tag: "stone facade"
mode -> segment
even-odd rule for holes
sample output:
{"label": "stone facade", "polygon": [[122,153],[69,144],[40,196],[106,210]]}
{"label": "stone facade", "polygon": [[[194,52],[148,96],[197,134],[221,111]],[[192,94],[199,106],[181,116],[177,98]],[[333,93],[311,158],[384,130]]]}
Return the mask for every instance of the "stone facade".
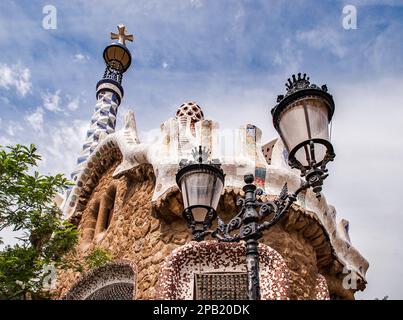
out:
{"label": "stone facade", "polygon": [[[130,261],[136,273],[134,277],[134,299],[187,298],[192,297],[178,291],[176,296],[163,287],[168,275],[166,264],[174,263],[178,250],[182,251],[186,248],[195,249],[190,240],[190,232],[184,220],[180,215],[183,209],[181,195],[177,188],[173,188],[156,202],[151,202],[156,180],[152,166],[147,164],[141,165],[117,178],[113,178],[113,174],[122,160],[121,155],[116,151],[114,155],[109,152],[110,162],[99,162],[99,179],[91,193],[81,214],[74,221],[78,224],[80,236],[77,252],[81,257],[97,247],[105,248],[118,260]],[[268,266],[262,262],[262,288],[262,298],[279,299],[325,299],[329,296],[346,299],[353,299],[353,292],[342,287],[342,264],[336,259],[324,228],[312,213],[306,212],[296,205],[290,214],[281,222],[265,234],[262,242],[267,246],[261,252],[270,251],[278,260],[267,259]],[[58,277],[58,290],[60,298],[72,299],[78,296],[72,294],[82,282],[83,275],[69,271],[60,271]],[[218,214],[228,218],[235,209],[236,198],[243,192],[238,189],[226,188],[219,205]],[[112,214],[106,230],[101,229],[97,230],[96,215],[102,213],[103,202],[113,203]],[[275,277],[279,294],[265,286],[265,271],[280,272],[280,276]],[[242,254],[232,255],[231,250],[226,253],[236,260],[233,270],[239,268],[243,270],[247,267],[242,260]],[[210,247],[223,245],[210,241]],[[280,263],[281,267],[271,268],[274,263]],[[197,262],[192,262],[188,267],[196,266]],[[94,288],[104,285],[102,282]],[[97,278],[103,278],[98,273]]]}

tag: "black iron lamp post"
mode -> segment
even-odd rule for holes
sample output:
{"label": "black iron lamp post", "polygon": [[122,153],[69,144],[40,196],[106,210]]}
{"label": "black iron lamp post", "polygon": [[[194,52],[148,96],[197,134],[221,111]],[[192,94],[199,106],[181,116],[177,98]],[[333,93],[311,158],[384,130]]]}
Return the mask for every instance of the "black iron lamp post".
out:
{"label": "black iron lamp post", "polygon": [[[221,193],[223,189],[225,175],[218,160],[208,161],[208,151],[201,146],[193,151],[194,161],[182,160],[176,178],[177,183],[182,193],[184,205],[183,215],[192,231],[193,239],[200,242],[208,235],[220,241],[227,242],[234,242],[245,241],[246,247],[246,260],[248,276],[248,299],[253,300],[260,300],[258,240],[262,237],[262,232],[274,225],[285,216],[301,191],[311,188],[319,198],[323,181],[327,176],[326,164],[334,159],[334,152],[328,136],[328,126],[334,111],[334,103],[331,95],[327,93],[326,85],[321,88],[309,84],[309,78],[298,73],[298,79],[293,75],[293,81],[289,80],[286,96],[279,96],[278,100],[279,104],[272,110],[274,124],[282,139],[289,153],[289,162],[290,166],[301,170],[301,174],[305,179],[297,190],[290,194],[286,182],[277,198],[272,201],[262,202],[256,198],[263,194],[263,190],[256,187],[253,174],[245,175],[244,196],[237,199],[237,206],[241,209],[227,224],[217,215],[216,211]],[[210,229],[216,217],[218,226],[214,231]]]}

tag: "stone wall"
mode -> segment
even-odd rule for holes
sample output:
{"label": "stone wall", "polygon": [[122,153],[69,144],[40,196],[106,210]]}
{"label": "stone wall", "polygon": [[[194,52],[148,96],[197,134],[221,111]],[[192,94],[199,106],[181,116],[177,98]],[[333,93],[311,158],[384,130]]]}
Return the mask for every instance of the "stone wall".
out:
{"label": "stone wall", "polygon": [[[111,252],[115,259],[130,260],[136,265],[137,270],[136,299],[151,299],[155,297],[155,287],[160,266],[166,256],[170,254],[172,250],[190,240],[189,233],[183,221],[178,220],[167,223],[151,216],[151,198],[154,187],[154,176],[151,166],[145,165],[116,180],[112,179],[112,174],[118,163],[114,163],[100,180],[93,192],[86,208],[83,212],[79,227],[80,236],[77,250],[79,257],[83,257],[97,247],[105,248]],[[93,203],[100,200],[107,191],[111,184],[116,184],[116,197],[112,221],[106,231],[90,242],[83,237],[92,217]],[[61,297],[65,295],[73,283],[80,278],[80,274],[69,271],[60,271],[58,278],[58,290]]]}
{"label": "stone wall", "polygon": [[[180,214],[182,210],[181,196],[178,190],[173,189],[160,198],[157,203],[152,203],[151,200],[155,185],[155,178],[151,164],[144,164],[113,180],[112,175],[118,164],[116,161],[104,174],[93,191],[78,223],[80,235],[77,253],[80,259],[97,247],[104,248],[111,252],[116,260],[130,260],[136,267],[136,299],[154,299],[158,297],[157,284],[160,267],[173,250],[190,241],[190,232]],[[329,286],[330,294],[343,298],[353,298],[352,292],[345,290],[341,287],[340,266],[334,257],[325,232],[314,218],[295,208],[291,214],[264,235],[263,242],[280,253],[287,265],[291,275],[291,288],[290,298],[295,299],[317,299],[318,285],[323,274]],[[111,185],[116,190],[114,196],[113,214],[108,228],[104,231],[100,230],[94,235],[94,210],[100,209],[95,204],[110,195]],[[227,218],[235,211],[235,199],[242,192],[239,190],[227,190],[221,199],[218,213]],[[81,275],[70,271],[59,271],[57,290],[60,298],[64,296]]]}

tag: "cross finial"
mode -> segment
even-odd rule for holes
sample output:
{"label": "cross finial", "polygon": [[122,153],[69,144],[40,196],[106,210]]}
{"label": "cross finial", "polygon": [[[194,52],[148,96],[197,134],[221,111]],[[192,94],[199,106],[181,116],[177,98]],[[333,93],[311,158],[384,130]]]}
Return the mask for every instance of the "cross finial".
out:
{"label": "cross finial", "polygon": [[118,34],[111,32],[111,38],[112,40],[116,40],[117,39],[120,44],[125,45],[125,41],[133,41],[134,38],[133,35],[126,35],[125,32],[125,27],[123,24],[119,24],[117,27],[119,32]]}

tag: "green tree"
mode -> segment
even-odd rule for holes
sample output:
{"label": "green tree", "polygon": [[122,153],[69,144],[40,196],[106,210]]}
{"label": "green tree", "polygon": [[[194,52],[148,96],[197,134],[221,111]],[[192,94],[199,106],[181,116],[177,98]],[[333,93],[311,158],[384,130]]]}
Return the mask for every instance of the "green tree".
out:
{"label": "green tree", "polygon": [[0,299],[41,299],[50,297],[50,292],[47,288],[45,281],[49,276],[48,267],[57,268],[63,268],[67,262],[63,259],[64,255],[72,249],[77,241],[77,231],[74,225],[62,219],[62,213],[53,201],[56,192],[61,191],[71,183],[61,174],[51,176],[41,175],[35,170],[41,157],[37,153],[34,145],[27,146],[17,145],[4,148],[0,146],[0,231],[9,228],[23,235],[18,238],[18,243],[12,246],[6,246],[0,253]]}
{"label": "green tree", "polygon": [[95,248],[93,251],[84,257],[85,265],[86,269],[91,269],[95,268],[100,267],[110,262],[114,259],[113,255],[108,251],[106,249],[100,248]]}

